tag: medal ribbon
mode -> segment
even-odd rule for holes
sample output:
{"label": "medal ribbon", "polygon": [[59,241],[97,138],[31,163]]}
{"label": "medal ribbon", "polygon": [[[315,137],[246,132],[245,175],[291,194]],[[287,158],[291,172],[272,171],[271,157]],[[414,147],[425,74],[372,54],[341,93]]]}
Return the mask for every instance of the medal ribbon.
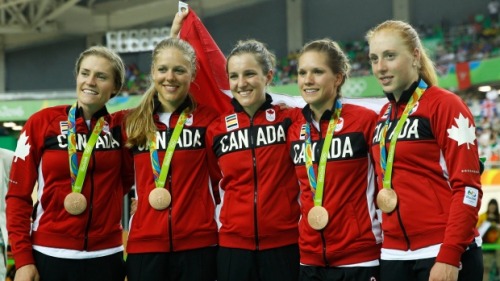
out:
{"label": "medal ribbon", "polygon": [[305,165],[307,173],[314,199],[314,206],[321,206],[323,197],[323,190],[325,179],[325,174],[327,158],[334,132],[334,130],[338,122],[342,108],[342,103],[337,98],[335,106],[335,111],[330,120],[323,147],[322,148],[320,159],[318,167],[318,177],[316,180],[312,159],[312,150],[311,137],[310,124],[307,122],[305,125],[306,136],[305,145]]}
{"label": "medal ribbon", "polygon": [[402,128],[408,117],[410,112],[416,104],[428,86],[425,82],[421,79],[418,86],[415,90],[407,104],[400,119],[397,123],[392,135],[390,142],[388,156],[385,143],[390,119],[392,111],[391,104],[389,107],[389,113],[384,125],[382,129],[380,143],[380,164],[382,169],[384,173],[383,182],[383,188],[391,189],[391,180],[394,160],[394,156],[395,148],[397,140]]}
{"label": "medal ribbon", "polygon": [[163,161],[161,168],[160,169],[158,153],[156,145],[156,131],[152,136],[150,140],[149,148],[152,167],[156,188],[162,188],[165,186],[165,182],[173,155],[176,146],[187,117],[186,109],[181,114],[177,122],[175,127],[171,138],[168,144],[166,154]]}
{"label": "medal ribbon", "polygon": [[76,145],[76,123],[75,118],[77,105],[75,102],[70,109],[68,115],[68,124],[69,128],[67,133],[69,162],[71,179],[72,192],[82,193],[81,192],[92,152],[98,137],[104,125],[104,118],[102,117],[99,118],[85,147],[80,164],[78,164],[78,161]]}

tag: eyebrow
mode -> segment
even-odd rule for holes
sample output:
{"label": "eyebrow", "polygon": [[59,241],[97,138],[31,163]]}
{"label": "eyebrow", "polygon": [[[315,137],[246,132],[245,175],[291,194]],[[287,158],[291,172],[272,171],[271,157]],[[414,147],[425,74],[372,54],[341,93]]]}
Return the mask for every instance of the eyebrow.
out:
{"label": "eyebrow", "polygon": [[[99,75],[99,74],[102,75],[110,75],[109,73],[101,71],[95,71],[95,73]],[[81,68],[80,71],[86,71],[91,72],[93,71],[87,68]]]}

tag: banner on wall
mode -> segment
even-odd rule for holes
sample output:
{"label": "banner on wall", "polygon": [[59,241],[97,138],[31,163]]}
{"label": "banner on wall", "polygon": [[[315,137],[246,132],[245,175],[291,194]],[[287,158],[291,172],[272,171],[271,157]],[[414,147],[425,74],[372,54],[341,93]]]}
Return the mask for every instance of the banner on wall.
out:
{"label": "banner on wall", "polygon": [[[76,99],[49,99],[45,100],[12,100],[0,102],[0,121],[25,121],[34,113],[44,108],[57,105],[74,103]],[[361,98],[384,97],[382,90],[376,79],[372,76],[366,76],[362,77],[350,77],[342,87],[342,96],[349,98]],[[500,81],[500,71],[498,71],[500,64],[500,57],[478,61],[468,62],[470,81],[472,85],[488,83],[494,81]],[[142,96],[133,96],[118,96],[110,100],[107,105],[110,112],[131,108],[138,105]],[[455,64],[451,64],[444,75],[439,76],[439,86],[453,90],[458,89],[458,81]],[[291,96],[301,96],[296,82],[285,85],[270,86],[270,92],[284,94]]]}
{"label": "banner on wall", "polygon": [[[53,106],[66,104],[70,105],[74,103],[76,99],[55,99],[51,100],[28,100],[6,101],[2,101],[0,105],[0,121],[25,121],[33,114],[41,109]],[[113,112],[134,107],[138,105],[142,96],[118,96],[107,102],[107,107],[110,112]]]}
{"label": "banner on wall", "polygon": [[[500,57],[496,57],[479,61],[473,61],[456,64],[452,64],[448,65],[438,78],[438,82],[439,86],[449,89],[452,91],[459,89],[466,89],[472,85],[476,85],[500,81]],[[346,81],[341,90],[344,97],[355,98],[384,97],[382,90],[375,77],[371,76],[364,76],[362,77],[351,77]],[[298,87],[296,83],[292,83],[285,85],[277,85],[271,88],[272,92],[284,93],[295,96],[300,94]],[[458,76],[465,78],[459,86]]]}
{"label": "banner on wall", "polygon": [[[350,98],[362,98],[381,97],[385,97],[379,84],[376,78],[372,76],[365,76],[363,77],[351,77],[347,79],[345,83],[341,89],[342,96]],[[276,85],[270,87],[270,91],[274,93],[281,93],[293,96],[300,96],[298,85],[294,83],[283,85]]]}
{"label": "banner on wall", "polygon": [[460,90],[464,90],[470,87],[471,85],[471,81],[469,63],[467,62],[461,62],[456,64],[456,73],[458,85],[458,89]]}

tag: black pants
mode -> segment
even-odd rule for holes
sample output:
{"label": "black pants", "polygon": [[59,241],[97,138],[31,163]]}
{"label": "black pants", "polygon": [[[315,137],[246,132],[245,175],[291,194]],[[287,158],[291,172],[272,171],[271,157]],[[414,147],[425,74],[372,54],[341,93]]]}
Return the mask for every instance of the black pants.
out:
{"label": "black pants", "polygon": [[213,281],[217,279],[216,275],[217,269],[216,263],[217,251],[217,246],[169,253],[156,253],[128,254],[126,263],[127,271],[127,277],[128,281]]}
{"label": "black pants", "polygon": [[41,281],[123,281],[125,277],[125,270],[123,256],[123,251],[109,256],[89,259],[69,259],[52,257],[33,250],[36,265]]}
{"label": "black pants", "polygon": [[[430,271],[435,263],[435,258],[427,258],[429,259],[413,260],[381,260],[381,281],[399,281],[403,280],[408,281],[428,281],[430,275]],[[459,272],[458,281],[481,281],[483,277],[483,269],[482,252],[481,248],[475,248],[465,251],[461,258],[462,268]]]}
{"label": "black pants", "polygon": [[380,269],[379,266],[367,267],[328,267],[306,266],[300,266],[300,281],[379,281],[379,273]]}
{"label": "black pants", "polygon": [[218,281],[294,281],[298,280],[299,274],[299,252],[297,244],[267,250],[255,251],[231,248],[220,247],[218,257]]}

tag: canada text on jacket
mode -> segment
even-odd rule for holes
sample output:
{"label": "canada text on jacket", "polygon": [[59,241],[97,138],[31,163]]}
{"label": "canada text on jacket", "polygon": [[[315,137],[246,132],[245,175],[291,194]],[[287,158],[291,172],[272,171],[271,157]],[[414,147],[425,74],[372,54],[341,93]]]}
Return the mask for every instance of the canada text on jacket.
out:
{"label": "canada text on jacket", "polygon": [[222,135],[215,137],[214,144],[214,150],[218,156],[228,153],[244,149],[255,148],[282,143],[286,143],[286,130],[284,124],[272,124],[274,125],[258,126],[232,131]]}

